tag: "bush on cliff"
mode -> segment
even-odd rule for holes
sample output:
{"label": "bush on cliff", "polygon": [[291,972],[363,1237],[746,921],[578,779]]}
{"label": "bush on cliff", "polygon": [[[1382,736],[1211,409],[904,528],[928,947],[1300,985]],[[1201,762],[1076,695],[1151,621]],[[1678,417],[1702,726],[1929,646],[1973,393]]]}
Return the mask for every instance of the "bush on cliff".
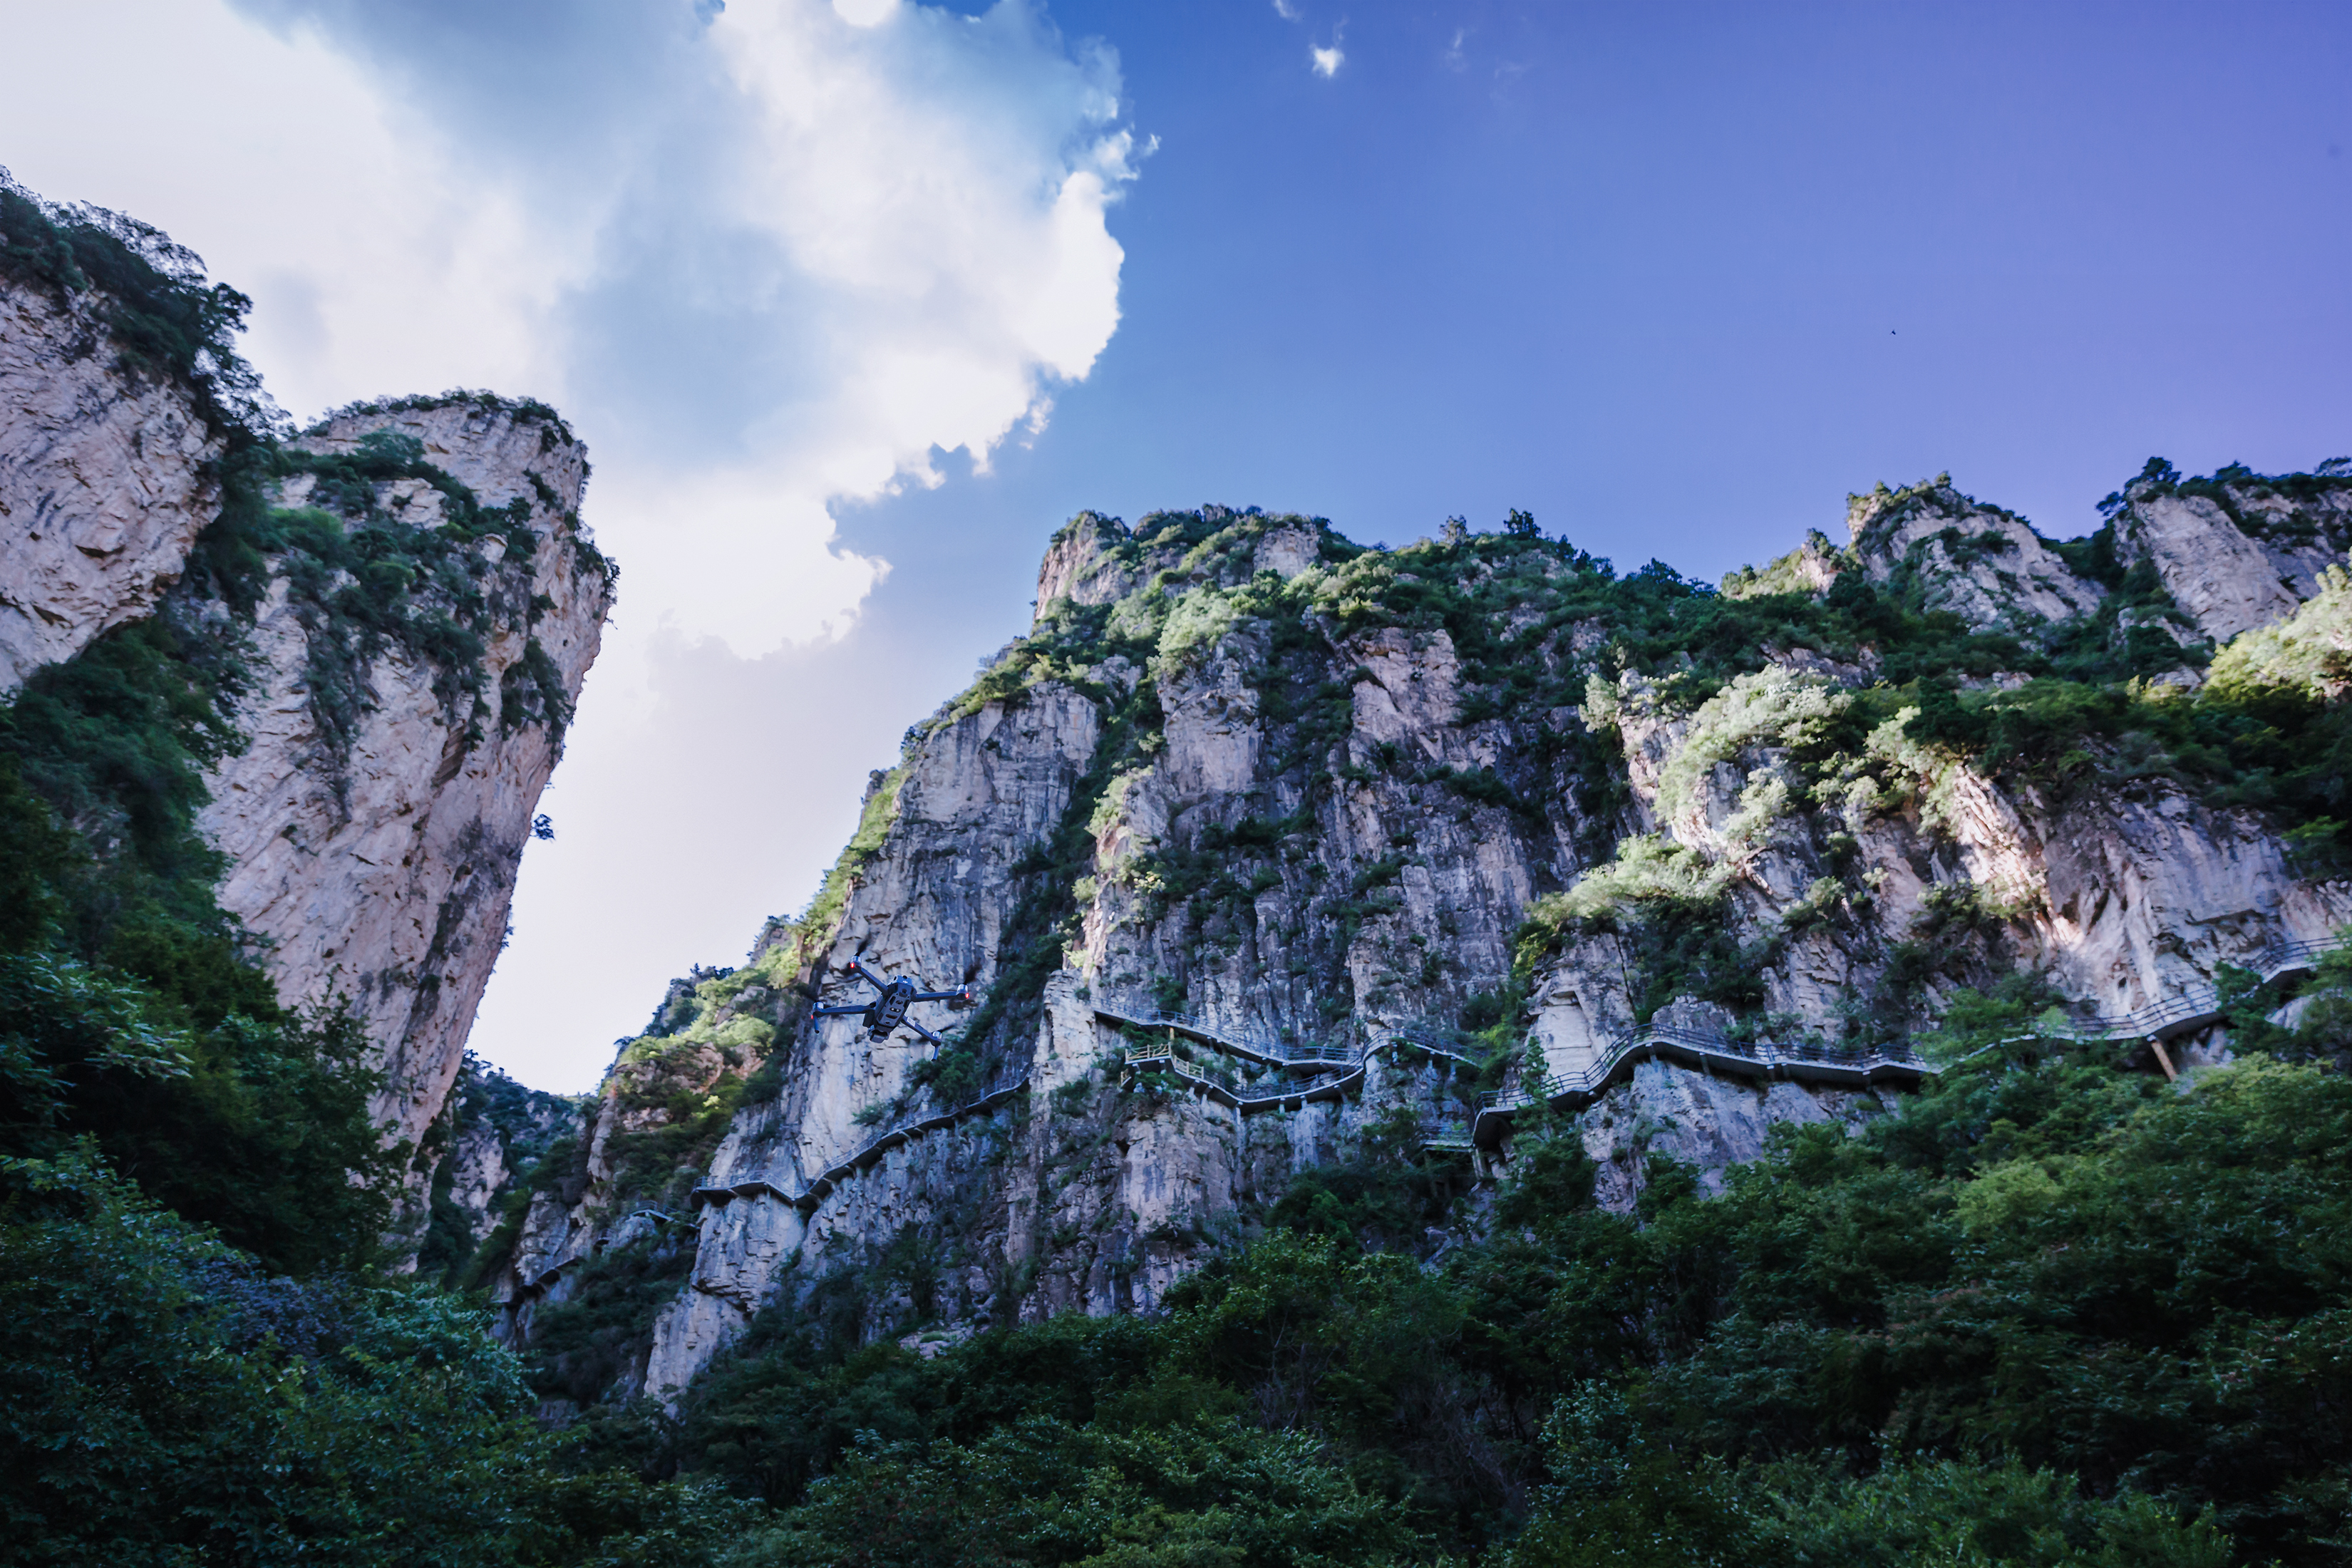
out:
{"label": "bush on cliff", "polygon": [[88,1136],[151,1195],[281,1268],[300,1272],[371,1258],[389,1220],[388,1181],[400,1155],[383,1147],[367,1106],[375,1080],[357,1026],[337,1013],[302,1018],[285,1009],[212,890],[222,862],[196,828],[204,766],[236,742],[228,714],[236,676],[209,638],[165,615],[109,633],[74,660],[37,671],[0,717],[0,885],[12,894],[0,930],[0,1154],[51,1156],[76,1136]]}

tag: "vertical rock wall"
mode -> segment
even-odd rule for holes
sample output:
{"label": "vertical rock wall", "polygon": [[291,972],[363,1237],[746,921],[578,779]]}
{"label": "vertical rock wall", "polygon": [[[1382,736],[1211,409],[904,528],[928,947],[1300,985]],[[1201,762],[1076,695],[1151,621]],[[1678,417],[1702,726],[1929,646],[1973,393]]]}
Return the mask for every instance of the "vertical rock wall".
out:
{"label": "vertical rock wall", "polygon": [[[585,449],[549,410],[484,395],[415,400],[341,415],[289,445],[296,454],[352,454],[372,433],[395,436],[501,525],[470,539],[449,558],[479,610],[472,624],[425,649],[391,638],[342,673],[350,687],[338,724],[325,722],[320,672],[335,662],[339,595],[379,594],[347,573],[297,584],[285,557],[270,559],[259,603],[249,615],[180,581],[197,536],[219,516],[223,495],[209,466],[222,452],[183,385],[124,369],[106,335],[103,296],[0,288],[0,693],[173,598],[174,612],[215,626],[244,669],[236,722],[244,744],[211,770],[200,828],[230,862],[216,898],[260,942],[260,958],[291,1005],[349,1001],[379,1050],[387,1079],[377,1110],[392,1136],[416,1142],[442,1112],[479,998],[503,940],[517,866],[613,598],[613,575],[577,514],[587,474]],[[439,529],[455,501],[428,477],[332,489],[302,472],[278,482],[268,501],[344,529],[420,534]],[[394,580],[419,616],[444,615],[447,584]]]}
{"label": "vertical rock wall", "polygon": [[[467,1031],[504,938],[516,871],[544,787],[561,753],[561,715],[541,715],[516,723],[453,707],[435,689],[449,673],[433,661],[391,647],[366,668],[364,709],[348,737],[326,732],[310,689],[313,636],[279,576],[252,625],[253,683],[238,711],[248,745],[214,769],[201,826],[232,861],[217,897],[268,944],[264,961],[290,1003],[349,999],[381,1048],[387,1079],[377,1111],[396,1137],[415,1141],[438,1114],[461,1064]],[[524,501],[533,547],[527,555],[496,534],[474,544],[492,612],[479,665],[494,695],[534,646],[558,681],[566,711],[596,653],[613,589],[576,517],[586,474],[585,448],[550,421],[491,400],[338,417],[296,444],[320,453],[351,452],[370,431],[389,430],[420,439],[426,461],[465,484],[491,510]],[[378,499],[408,526],[434,526],[443,498],[414,481],[397,481]],[[307,476],[297,476],[274,500],[310,500]]]}
{"label": "vertical rock wall", "polygon": [[[2118,1013],[2177,994],[2276,942],[2324,938],[2352,917],[2352,888],[2298,878],[2263,817],[2207,805],[2164,776],[2084,781],[2055,794],[1909,740],[1898,713],[1846,756],[1823,759],[1819,742],[1872,686],[1885,650],[1782,646],[1700,701],[1665,672],[1603,675],[1623,630],[1547,606],[1577,590],[1572,552],[1364,555],[1315,522],[1209,510],[1136,529],[1085,513],[1055,537],[1040,571],[1036,629],[910,739],[899,771],[877,777],[858,840],[803,925],[772,925],[744,970],[672,996],[705,1009],[682,1037],[637,1041],[607,1093],[583,1187],[542,1194],[507,1288],[517,1333],[602,1250],[654,1235],[616,1152],[665,1125],[659,1099],[719,1107],[702,1167],[661,1189],[670,1221],[695,1225],[689,1277],[646,1332],[632,1386],[673,1394],[764,1305],[850,1280],[876,1324],[1141,1310],[1305,1170],[1386,1139],[1456,1148],[1479,1090],[1595,1067],[1640,1021],[1792,1042],[1882,1038],[1934,1015],[1940,995],[2031,969],[2090,1012]],[[2128,636],[2116,602],[2129,550],[2162,548],[2126,518],[2100,544],[2058,544],[1941,482],[1856,499],[1849,548],[1815,539],[1740,590],[1827,596],[1852,573],[1998,650]],[[1896,1090],[1733,1079],[1647,1060],[1560,1122],[1601,1166],[1601,1200],[1630,1206],[1654,1154],[1687,1161],[1712,1184],[1786,1121],[1854,1124],[1888,1108]],[[1657,991],[1660,957],[1609,910],[1646,889],[1708,908],[1744,1007]],[[851,958],[938,986],[973,981],[989,1001],[969,1022],[918,1008],[948,1047],[807,1010],[872,994],[843,973]],[[1467,1025],[1521,1010],[1526,1029],[1474,1079]],[[1516,672],[1583,700],[1497,701]],[[2234,557],[2210,552],[2160,572],[2222,574]],[[1432,611],[1477,590],[1489,621]],[[2184,625],[2158,652],[2190,659],[2196,629]],[[1962,678],[1995,690],[2027,678],[1996,669]],[[1484,1172],[1509,1149],[1458,1154]],[[1137,1026],[1169,1007],[1192,1022]]]}
{"label": "vertical rock wall", "polygon": [[96,301],[86,295],[61,302],[46,292],[0,279],[0,697],[17,688],[32,669],[70,658],[110,628],[146,616],[181,573],[194,538],[217,510],[219,493],[206,468],[223,447],[200,419],[185,389],[165,379],[127,375],[118,367]]}

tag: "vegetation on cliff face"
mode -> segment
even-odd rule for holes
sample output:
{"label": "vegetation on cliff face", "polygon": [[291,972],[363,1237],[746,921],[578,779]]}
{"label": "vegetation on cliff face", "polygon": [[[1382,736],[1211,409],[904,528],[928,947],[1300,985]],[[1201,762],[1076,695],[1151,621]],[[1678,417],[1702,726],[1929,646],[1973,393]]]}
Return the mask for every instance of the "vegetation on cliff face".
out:
{"label": "vegetation on cliff face", "polygon": [[[385,1279],[382,1245],[405,1149],[386,1147],[370,1115],[369,1045],[341,1012],[300,1016],[282,1006],[244,933],[213,897],[222,861],[196,829],[207,766],[241,747],[236,704],[248,690],[251,616],[271,574],[297,575],[345,656],[400,641],[430,660],[468,655],[448,634],[489,593],[453,553],[505,525],[408,449],[383,446],[346,463],[296,451],[234,346],[247,302],[152,228],[95,209],[47,207],[0,176],[0,281],[45,292],[91,325],[87,347],[124,377],[177,382],[218,438],[222,515],[200,537],[183,582],[145,620],[116,628],[66,662],[37,670],[0,710],[0,1300],[13,1328],[0,1363],[0,1536],[10,1562],[297,1563],[669,1561],[682,1492],[558,1468],[516,1363],[488,1342],[476,1303]],[[356,514],[359,489],[405,479],[441,491],[448,531],[399,536],[377,516],[272,513],[267,485],[299,472],[341,489]],[[560,723],[560,690],[525,660],[524,684],[499,695],[510,722]],[[350,705],[359,695],[321,668],[313,696]]]}
{"label": "vegetation on cliff face", "polygon": [[[1792,1129],[1704,1200],[1693,1171],[1656,1162],[1634,1213],[1603,1211],[1580,1143],[1531,1126],[1499,1191],[1389,1126],[1261,1207],[1150,1317],[940,1325],[920,1237],[768,1312],[672,1413],[609,1398],[647,1317],[692,1261],[678,1226],[596,1260],[522,1359],[489,1343],[471,1288],[531,1194],[584,1179],[554,1110],[478,1076],[439,1139],[475,1118],[523,1126],[500,1236],[481,1243],[439,1197],[425,1280],[387,1283],[375,1251],[394,1164],[364,1118],[370,1082],[347,1021],[288,1015],[209,892],[220,867],[194,828],[205,763],[236,744],[239,618],[193,614],[191,598],[34,677],[0,716],[0,1531],[26,1562],[950,1564],[1641,1563],[2335,1564],[2352,1538],[2352,957],[2327,960],[2292,1025],[2255,975],[2223,973],[2239,1062],[2169,1089],[2099,1047],[2030,1041],[2053,996],[2030,974],[1942,998],[1939,1081],[1855,1135]],[[1613,922],[1643,966],[1643,1006],[1694,994],[1739,1008],[1768,951],[1730,922],[1729,868],[1786,815],[1922,804],[1956,765],[2049,792],[2163,784],[2268,813],[2315,874],[2343,868],[2347,588],[2339,572],[2297,616],[2214,651],[2181,639],[2152,573],[2120,568],[2113,532],[2054,548],[2107,592],[2095,610],[2042,628],[1975,626],[1936,605],[1917,552],[1877,583],[1825,539],[1717,593],[1655,563],[1629,575],[1513,518],[1504,531],[1366,552],[1316,521],[1208,510],[1151,516],[1107,551],[1131,593],[1047,612],[943,717],[1064,685],[1100,704],[1104,736],[1056,833],[1021,867],[996,986],[918,1088],[948,1103],[1019,1041],[1097,873],[1218,952],[1275,881],[1309,889],[1302,961],[1337,974],[1349,939],[1394,908],[1409,842],[1320,887],[1308,852],[1340,787],[1370,773],[1577,853],[1521,936],[1521,973],[1580,923]],[[110,215],[49,209],[0,184],[0,274],[89,302],[128,372],[184,380],[224,437],[225,514],[193,562],[188,593],[251,615],[266,573],[287,578],[318,641],[313,695],[327,733],[349,722],[364,659],[394,646],[436,664],[453,718],[560,726],[561,698],[530,661],[497,694],[466,675],[502,586],[484,548],[523,518],[488,510],[395,437],[329,458],[288,446],[232,347],[245,305],[159,236]],[[677,986],[623,1058],[616,1187],[676,1197],[741,1098],[768,1091],[852,881],[890,829],[901,773],[878,777],[857,837],[803,920],[775,924],[748,963]],[[1166,734],[1162,695],[1223,661],[1255,692],[1276,765],[1244,811],[1096,868],[1089,848]],[[1450,648],[1460,719],[1508,742],[1479,771],[1345,749],[1361,653],[1381,633]],[[1661,803],[1689,805],[1707,762],[1767,744],[1787,763],[1744,795],[1715,855],[1633,831],[1617,718],[1685,726]],[[2135,484],[2212,498],[2339,489],[2344,475],[2183,477],[2154,467]],[[1508,1049],[1518,992],[1465,998],[1453,1021]],[[1941,482],[1872,498],[1882,520],[1965,502]],[[1255,569],[1275,523],[1309,542],[1302,572]],[[1442,995],[1442,964],[1383,984]],[[268,485],[291,479],[311,509],[269,507]],[[401,523],[393,503],[431,500],[429,529]],[[1944,552],[1996,551],[1957,529]]]}
{"label": "vegetation on cliff face", "polygon": [[[1296,985],[1320,1007],[1304,1031],[1328,1031],[1368,1005],[1421,1006],[1436,1025],[1468,1026],[1481,995],[1454,982],[1438,932],[1364,996],[1348,953],[1365,924],[1392,914],[1417,847],[1403,841],[1344,879],[1326,876],[1316,847],[1339,830],[1349,786],[1377,775],[1435,811],[1500,813],[1482,828],[1518,836],[1541,882],[1518,944],[1518,980],[1579,931],[1616,931],[1635,964],[1638,1017],[1685,994],[1730,1008],[1744,1029],[1784,1026],[1762,1016],[1760,974],[1808,925],[1842,920],[1869,895],[1853,836],[1870,814],[1916,808],[1932,827],[1963,768],[2063,801],[2071,790],[2180,785],[2211,804],[2265,810],[2314,868],[2339,859],[2345,713],[2331,689],[2269,670],[2288,654],[2255,655],[2258,637],[2293,638],[2297,669],[2323,670],[2335,594],[2315,599],[2306,630],[2250,634],[2223,656],[2180,635],[2153,570],[2118,564],[2113,530],[2050,547],[2105,595],[2086,613],[2057,623],[1979,626],[1943,607],[1916,550],[1874,582],[1857,554],[1817,536],[1781,563],[1731,578],[1721,594],[1654,562],[1633,574],[1541,533],[1525,513],[1496,534],[1454,528],[1392,552],[1356,546],[1318,520],[1213,508],[1150,514],[1130,529],[1088,514],[1072,521],[1056,548],[1084,540],[1100,603],[1054,602],[909,743],[992,703],[1017,708],[1047,684],[1094,701],[1106,729],[1060,833],[1026,864],[988,999],[912,1087],[943,1106],[985,1080],[1030,1026],[1040,989],[1076,932],[1081,903],[1108,887],[1175,932],[1192,971],[1112,977],[1180,1005],[1189,979],[1258,940],[1282,949],[1290,972],[1262,983]],[[618,1083],[631,1108],[672,1123],[625,1135],[665,1143],[643,1161],[647,1202],[676,1199],[693,1173],[669,1156],[714,1143],[739,1096],[756,1100],[782,1080],[771,1042],[790,1037],[856,872],[888,833],[903,768],[877,784],[856,837],[802,919],[778,924],[747,964],[698,980],[669,1005],[684,1012],[625,1049]],[[1221,660],[1252,696],[1268,763],[1235,813],[1204,814],[1098,865],[1092,847],[1166,742],[1163,690],[1213,678]],[[1459,724],[1495,742],[1494,764],[1468,770],[1349,743],[1360,649],[1385,632],[1451,651]],[[1990,891],[1893,953],[1887,984],[1847,999],[1840,1030],[1878,1040],[1917,1027],[1938,989],[1995,979],[2003,906]],[[1639,833],[1626,786],[1621,718],[1686,729],[1661,784],[1664,814],[1689,805],[1709,764],[1759,745],[1786,756],[1780,772],[1756,777],[1718,856]],[[1770,931],[1743,928],[1729,896],[1744,857],[1803,814],[1815,818],[1825,864],[1813,893]],[[2026,525],[1937,480],[1865,498],[1882,531],[1927,510]],[[1260,896],[1277,888],[1304,916],[1281,931],[1258,931]],[[1303,557],[1291,576],[1259,568],[1259,552],[1279,534]],[[2286,476],[2267,482],[2298,495],[2352,488],[2352,479]],[[2193,691],[2155,678],[2191,675],[2214,659],[2214,677]]]}
{"label": "vegetation on cliff face", "polygon": [[[94,323],[92,352],[111,348],[121,374],[178,382],[221,439],[221,513],[199,536],[185,576],[146,619],[107,633],[72,660],[37,670],[0,713],[0,881],[13,893],[0,943],[8,1046],[0,1107],[6,1152],[47,1156],[86,1135],[149,1193],[278,1267],[303,1270],[369,1258],[384,1226],[383,1176],[404,1155],[383,1148],[365,1110],[374,1082],[357,1028],[336,1012],[299,1018],[281,1007],[243,932],[214,900],[222,861],[195,829],[206,766],[243,748],[236,705],[253,688],[252,618],[273,582],[282,583],[309,635],[308,693],[322,735],[345,742],[365,702],[367,664],[395,647],[430,668],[452,721],[562,727],[570,715],[559,679],[534,642],[492,699],[480,658],[494,616],[528,624],[539,609],[512,569],[500,571],[479,545],[497,535],[513,563],[537,550],[521,501],[494,512],[396,433],[372,435],[346,456],[294,447],[234,345],[247,303],[231,289],[205,282],[200,260],[144,225],[95,209],[50,207],[0,179],[0,276],[85,308]],[[106,1008],[133,1010],[165,1054],[112,1051],[94,1026],[70,1025],[104,996]],[[422,526],[384,511],[403,489],[433,498]],[[297,479],[309,504],[274,509],[268,487]]]}
{"label": "vegetation on cliff face", "polygon": [[[1985,1050],[1855,1139],[1826,1127],[1784,1129],[1769,1155],[1703,1200],[1692,1173],[1662,1164],[1633,1215],[1595,1207],[1592,1167],[1572,1137],[1526,1149],[1490,1209],[1456,1211],[1442,1158],[1375,1139],[1258,1217],[1256,1233],[1183,1283],[1158,1320],[1068,1318],[991,1331],[931,1356],[858,1333],[876,1279],[837,1276],[802,1310],[773,1311],[690,1393],[677,1418],[609,1406],[576,1430],[594,1453],[780,1507],[744,1560],[818,1563],[1087,1563],[1222,1536],[1234,1563],[1391,1563],[1487,1552],[1511,1563],[2332,1563],[2352,1505],[2352,1430],[2341,1348],[2352,1299],[2342,1224],[2352,1192],[2352,1084],[2325,1067],[2256,1057],[2175,1093],[2101,1047]],[[2023,1031],[2042,999],[2023,986],[1957,1005],[1944,1042],[1954,1056]],[[2345,1005],[2327,991],[2331,1020],[2279,1040],[2282,1057],[2340,1053]],[[1431,1224],[1478,1233],[1433,1264],[1420,1256]]]}
{"label": "vegetation on cliff face", "polygon": [[401,1155],[383,1149],[366,1110],[373,1082],[356,1028],[337,1014],[304,1019],[287,1012],[211,893],[220,863],[194,829],[204,763],[235,740],[226,710],[236,672],[208,635],[167,613],[102,637],[75,661],[37,671],[0,716],[0,881],[13,896],[0,957],[0,1152],[46,1158],[86,1136],[153,1195],[281,1268],[301,1270],[370,1258],[390,1215],[381,1184]]}

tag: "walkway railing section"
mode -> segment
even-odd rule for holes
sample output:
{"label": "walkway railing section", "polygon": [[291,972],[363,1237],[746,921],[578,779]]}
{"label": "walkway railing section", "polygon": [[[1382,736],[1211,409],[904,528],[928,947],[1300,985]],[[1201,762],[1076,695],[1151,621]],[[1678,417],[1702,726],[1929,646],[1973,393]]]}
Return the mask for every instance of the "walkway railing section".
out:
{"label": "walkway railing section", "polygon": [[1406,1028],[1385,1031],[1392,1042],[1407,1045],[1427,1053],[1447,1058],[1458,1064],[1475,1069],[1485,1065],[1480,1059],[1469,1055],[1457,1038],[1448,1036],[1439,1036],[1424,1030]]}
{"label": "walkway railing section", "polygon": [[1131,1011],[1098,1004],[1093,1009],[1098,1018],[1145,1028],[1171,1030],[1264,1065],[1286,1068],[1352,1068],[1361,1065],[1362,1053],[1350,1047],[1311,1044],[1302,1045],[1258,1040],[1243,1037],[1192,1016],[1164,1011]]}
{"label": "walkway railing section", "polygon": [[[2084,1040],[2131,1038],[2159,1039],[2201,1027],[2222,1016],[2218,986],[2200,983],[2179,994],[2123,1015],[2098,1016],[2072,1025],[2068,1037]],[[2339,945],[2333,939],[2274,943],[2236,966],[2252,970],[2264,984],[2287,973],[2314,970],[2321,957]]]}
{"label": "walkway railing section", "polygon": [[1300,1109],[1310,1100],[1340,1099],[1360,1082],[1365,1070],[1361,1059],[1346,1072],[1318,1075],[1303,1082],[1257,1086],[1234,1086],[1192,1071],[1171,1052],[1132,1049],[1123,1054],[1122,1064],[1130,1070],[1165,1073],[1180,1080],[1189,1089],[1244,1114],[1255,1111]]}
{"label": "walkway railing section", "polygon": [[[1652,1025],[1612,1039],[1598,1060],[1578,1073],[1555,1075],[1481,1096],[1469,1121],[1427,1122],[1419,1130],[1423,1147],[1468,1149],[1494,1143],[1515,1115],[1539,1103],[1570,1107],[1589,1102],[1622,1073],[1642,1061],[1663,1058],[1740,1076],[1864,1087],[1884,1082],[1915,1083],[1939,1069],[1900,1047],[1849,1050],[1811,1042],[1745,1041],[1679,1026]],[[1253,1040],[1187,1014],[1097,1005],[1095,1016],[1118,1024],[1171,1031],[1265,1066],[1316,1071],[1309,1080],[1276,1086],[1234,1086],[1189,1070],[1172,1050],[1129,1049],[1123,1060],[1131,1068],[1168,1072],[1196,1092],[1243,1112],[1295,1108],[1312,1100],[1339,1098],[1361,1082],[1370,1049]],[[793,1194],[762,1180],[695,1190],[696,1203],[719,1203],[761,1193],[811,1211],[842,1182],[916,1136],[999,1108],[1028,1087],[1031,1071],[1025,1067],[1003,1075],[973,1099],[951,1109],[907,1117],[877,1133]],[[2127,1014],[2098,1016],[2068,1026],[2062,1037],[2084,1040],[2139,1037],[2156,1041],[2210,1024],[2221,1016],[2218,987],[2203,984]],[[2264,983],[2312,967],[2338,942],[2324,940],[2275,942],[2243,963]],[[1454,1038],[1410,1028],[1384,1030],[1385,1045],[1403,1045],[1474,1068],[1482,1066]]]}
{"label": "walkway railing section", "polygon": [[1002,1075],[974,1099],[947,1110],[903,1118],[829,1165],[796,1194],[759,1178],[723,1187],[697,1188],[691,1196],[698,1203],[724,1203],[736,1196],[772,1195],[810,1212],[842,1182],[920,1133],[943,1129],[967,1117],[993,1110],[1026,1089],[1032,1074],[1026,1066]]}
{"label": "walkway railing section", "polygon": [[1936,1069],[1913,1053],[1900,1049],[1844,1050],[1815,1044],[1732,1040],[1719,1035],[1667,1026],[1650,1026],[1612,1040],[1599,1059],[1580,1072],[1554,1075],[1482,1096],[1470,1130],[1474,1142],[1490,1146],[1517,1113],[1540,1103],[1579,1108],[1591,1100],[1620,1074],[1643,1060],[1668,1058],[1735,1075],[1864,1087],[1885,1081],[1913,1083]]}

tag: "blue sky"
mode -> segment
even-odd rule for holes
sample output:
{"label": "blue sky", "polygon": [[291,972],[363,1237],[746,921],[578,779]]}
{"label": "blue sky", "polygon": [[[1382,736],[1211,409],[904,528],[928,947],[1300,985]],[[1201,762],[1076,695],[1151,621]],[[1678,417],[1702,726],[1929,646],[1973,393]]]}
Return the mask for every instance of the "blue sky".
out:
{"label": "blue sky", "polygon": [[1118,510],[1213,498],[1318,510],[1362,536],[1411,537],[1454,510],[1488,522],[1517,504],[1602,552],[1715,574],[1841,516],[1844,491],[1940,470],[2064,533],[2094,523],[2093,503],[2157,449],[2187,466],[2308,464],[2352,441],[2342,357],[2352,322],[2350,14],[2340,6],[1349,6],[1339,72],[1318,80],[1304,62],[1337,7],[1289,26],[1263,3],[1209,7],[1057,6],[1066,30],[1100,30],[1118,46],[1134,124],[1160,142],[1112,226],[1128,248],[1119,333],[1035,452],[1003,460],[993,485],[951,487],[850,520],[850,531],[935,528],[981,510],[1037,523],[1081,500]]}
{"label": "blue sky", "polygon": [[851,826],[864,773],[1025,621],[1041,544],[1068,513],[1225,502],[1319,513],[1357,539],[1404,543],[1456,513],[1492,527],[1511,506],[1627,568],[1654,556],[1706,578],[1841,525],[1846,491],[1937,473],[2065,535],[2148,456],[2278,470],[2352,451],[2352,11],[2340,5],[1111,4],[932,9],[882,0],[92,0],[67,15],[10,0],[12,34],[34,49],[109,48],[124,83],[103,115],[38,79],[0,108],[0,162],[47,195],[103,201],[160,222],[257,298],[254,357],[298,412],[364,393],[483,383],[558,397],[597,455],[589,515],[624,563],[622,610],[547,806],[560,837],[526,858],[511,946],[487,1000],[476,1047],[544,1088],[586,1089],[675,972],[738,956],[763,915],[798,910]]}

